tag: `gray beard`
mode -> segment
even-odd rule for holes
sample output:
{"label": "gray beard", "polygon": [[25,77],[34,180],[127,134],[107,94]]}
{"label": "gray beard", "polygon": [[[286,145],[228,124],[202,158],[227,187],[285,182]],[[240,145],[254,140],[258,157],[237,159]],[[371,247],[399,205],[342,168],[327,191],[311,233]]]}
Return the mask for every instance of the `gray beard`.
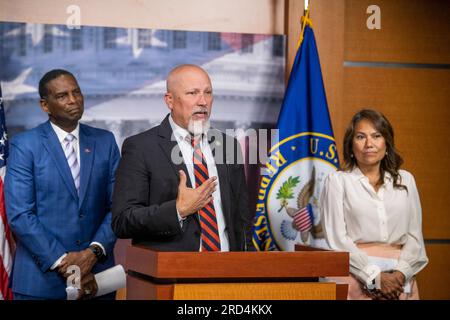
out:
{"label": "gray beard", "polygon": [[190,118],[188,125],[188,131],[194,136],[198,136],[204,134],[208,133],[207,132],[210,128],[210,121],[209,119],[204,122],[202,121],[194,121],[191,119]]}

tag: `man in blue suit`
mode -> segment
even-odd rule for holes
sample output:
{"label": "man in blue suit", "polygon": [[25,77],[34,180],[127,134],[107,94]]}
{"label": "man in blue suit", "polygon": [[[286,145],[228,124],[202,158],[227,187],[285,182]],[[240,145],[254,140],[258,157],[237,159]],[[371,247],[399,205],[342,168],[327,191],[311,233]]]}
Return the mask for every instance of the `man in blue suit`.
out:
{"label": "man in blue suit", "polygon": [[75,78],[69,71],[57,69],[47,72],[39,82],[40,103],[42,110],[48,114],[50,120],[32,129],[14,136],[11,140],[5,183],[5,196],[8,221],[15,235],[17,243],[12,279],[12,288],[15,299],[66,299],[66,279],[69,275],[67,268],[72,265],[79,267],[83,289],[80,293],[85,298],[91,298],[97,290],[93,274],[114,266],[113,249],[116,239],[111,227],[111,199],[115,171],[120,157],[117,145],[111,132],[78,123],[84,111],[83,95]]}

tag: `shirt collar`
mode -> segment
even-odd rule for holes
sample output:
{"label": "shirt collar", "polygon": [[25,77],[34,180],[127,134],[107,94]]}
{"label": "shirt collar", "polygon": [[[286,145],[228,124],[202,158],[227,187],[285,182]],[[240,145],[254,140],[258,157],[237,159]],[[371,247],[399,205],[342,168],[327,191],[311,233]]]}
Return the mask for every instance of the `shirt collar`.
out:
{"label": "shirt collar", "polygon": [[169,122],[171,126],[173,133],[173,134],[178,142],[184,140],[190,143],[191,136],[189,132],[187,130],[176,124],[172,117],[171,113],[169,117]]}
{"label": "shirt collar", "polygon": [[[357,165],[349,172],[354,181],[360,180],[366,178],[367,180],[367,178],[362,172]],[[392,177],[390,173],[386,171],[385,170],[384,180],[384,184],[389,183],[392,179]]]}
{"label": "shirt collar", "polygon": [[[64,142],[63,141],[69,133],[65,131],[53,123],[51,121],[50,123],[57,136],[60,143]],[[78,142],[79,138],[79,123],[77,123],[77,125],[75,129],[71,132],[70,133],[75,137]]]}
{"label": "shirt collar", "polygon": [[[169,117],[169,122],[171,126],[173,133],[174,136],[177,142],[183,141],[183,140],[191,144],[191,140],[192,136],[189,131],[176,124],[172,117],[171,113]],[[207,136],[207,134],[202,134],[202,143],[205,143],[205,139]]]}
{"label": "shirt collar", "polygon": [[393,178],[391,174],[389,172],[385,171],[384,182],[387,183],[388,183],[393,180]]}
{"label": "shirt collar", "polygon": [[352,178],[355,181],[360,180],[367,177],[365,177],[365,176],[359,168],[358,166],[354,166],[354,167],[349,173]]}

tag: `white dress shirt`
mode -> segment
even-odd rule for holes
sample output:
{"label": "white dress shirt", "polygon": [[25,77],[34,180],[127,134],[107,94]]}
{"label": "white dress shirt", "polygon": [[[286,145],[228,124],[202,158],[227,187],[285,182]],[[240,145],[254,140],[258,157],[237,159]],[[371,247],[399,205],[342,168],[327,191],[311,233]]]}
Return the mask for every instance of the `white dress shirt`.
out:
{"label": "white dress shirt", "polygon": [[[74,147],[77,158],[77,160],[80,166],[80,157],[79,136],[79,123],[78,123],[75,129],[71,132],[70,133],[71,134],[75,137],[72,142],[73,147]],[[64,140],[69,133],[67,132],[51,122],[50,123],[57,136],[63,150],[65,149],[65,142]]]}
{"label": "white dress shirt", "polygon": [[334,250],[350,252],[350,272],[365,283],[373,277],[370,270],[374,267],[369,265],[367,255],[355,245],[359,243],[382,243],[402,246],[400,257],[396,269],[404,273],[406,282],[428,264],[422,232],[422,217],[421,206],[418,192],[413,175],[404,170],[399,170],[402,184],[406,186],[408,191],[401,189],[394,188],[392,176],[388,173],[385,174],[384,184],[376,192],[366,176],[357,167],[350,172],[344,172],[340,171],[332,173],[326,178],[321,196],[321,211],[325,235],[330,248]]}
{"label": "white dress shirt", "polygon": [[[70,133],[71,134],[76,138],[72,140],[72,146],[74,147],[78,163],[81,169],[80,157],[79,134],[79,123],[78,123],[75,129],[71,132]],[[51,122],[50,123],[57,136],[58,140],[60,143],[63,150],[64,150],[66,142],[64,140],[69,133],[59,127]],[[64,254],[52,265],[50,269],[53,270],[60,264],[63,259],[67,254]],[[92,242],[91,245],[95,244],[101,247],[102,250],[104,255],[106,255],[106,251],[102,244],[98,242]]]}
{"label": "white dress shirt", "polygon": [[[221,201],[220,188],[220,184],[217,169],[211,149],[207,140],[207,136],[204,134],[201,141],[201,149],[208,168],[209,177],[217,177],[217,182],[216,191],[212,194],[214,207],[216,214],[219,235],[221,247],[221,251],[229,251],[229,243],[225,222]],[[177,125],[174,121],[171,115],[169,117],[169,122],[172,128],[174,136],[182,153],[184,163],[187,167],[189,178],[191,182],[192,188],[195,188],[195,180],[193,160],[193,148],[191,142],[191,134],[185,129]],[[180,224],[184,223],[183,220],[178,213]],[[201,238],[200,240],[200,251],[201,249]]]}

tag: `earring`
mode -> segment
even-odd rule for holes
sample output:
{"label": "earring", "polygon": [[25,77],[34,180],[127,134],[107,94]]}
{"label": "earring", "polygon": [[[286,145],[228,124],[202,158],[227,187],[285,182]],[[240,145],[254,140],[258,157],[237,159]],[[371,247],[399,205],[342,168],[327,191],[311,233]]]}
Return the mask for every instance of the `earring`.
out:
{"label": "earring", "polygon": [[386,156],[388,156],[388,152],[386,150]]}
{"label": "earring", "polygon": [[353,156],[355,155],[351,154],[351,158],[355,157]]}

